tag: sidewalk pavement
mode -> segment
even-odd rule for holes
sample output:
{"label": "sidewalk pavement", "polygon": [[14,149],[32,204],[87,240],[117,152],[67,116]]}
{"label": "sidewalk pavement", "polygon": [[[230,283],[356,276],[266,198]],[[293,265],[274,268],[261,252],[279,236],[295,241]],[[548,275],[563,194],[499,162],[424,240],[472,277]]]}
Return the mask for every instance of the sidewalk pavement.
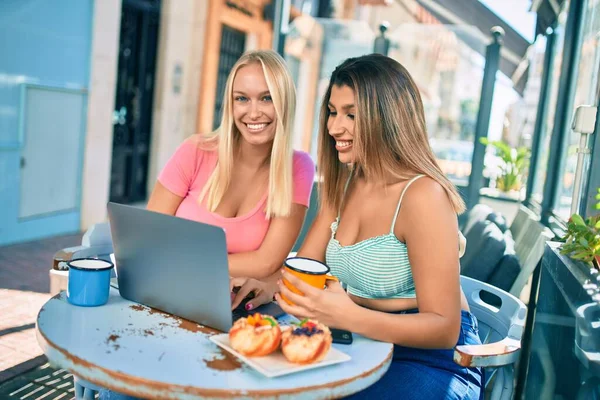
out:
{"label": "sidewalk pavement", "polygon": [[63,248],[80,245],[82,234],[53,237],[33,242],[0,247],[0,383],[12,378],[26,371],[43,364],[46,360],[38,346],[35,331],[35,322],[38,311],[49,298],[49,270],[52,265],[52,260],[55,252]]}

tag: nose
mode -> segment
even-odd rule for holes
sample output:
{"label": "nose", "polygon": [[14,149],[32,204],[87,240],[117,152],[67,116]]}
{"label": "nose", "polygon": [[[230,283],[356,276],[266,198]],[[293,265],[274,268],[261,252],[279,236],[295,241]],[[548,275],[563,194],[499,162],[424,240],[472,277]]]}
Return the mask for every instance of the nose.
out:
{"label": "nose", "polygon": [[335,136],[339,135],[343,133],[345,129],[342,123],[342,120],[336,116],[330,116],[330,125],[328,130],[330,135]]}
{"label": "nose", "polygon": [[254,120],[259,118],[261,113],[261,111],[258,102],[252,101],[250,105],[250,108],[249,117]]}

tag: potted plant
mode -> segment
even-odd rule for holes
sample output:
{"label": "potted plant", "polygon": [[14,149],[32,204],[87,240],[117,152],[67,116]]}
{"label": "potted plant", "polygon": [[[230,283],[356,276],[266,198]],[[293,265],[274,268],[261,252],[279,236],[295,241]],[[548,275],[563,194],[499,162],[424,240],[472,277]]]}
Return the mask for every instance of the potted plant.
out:
{"label": "potted plant", "polygon": [[[583,261],[591,267],[595,264],[596,268],[600,268],[600,214],[585,219],[577,214],[573,214],[569,220],[567,226],[567,231],[564,238],[564,245],[562,246],[561,253],[567,255],[573,259]],[[599,202],[595,205],[595,209],[600,210],[600,188],[598,188],[595,198]]]}
{"label": "potted plant", "polygon": [[528,164],[530,155],[530,150],[525,147],[514,148],[502,141],[491,141],[484,136],[480,141],[483,145],[494,147],[500,160],[499,169],[496,179],[496,185],[497,189],[503,192],[519,191],[524,183],[525,174],[528,168]]}

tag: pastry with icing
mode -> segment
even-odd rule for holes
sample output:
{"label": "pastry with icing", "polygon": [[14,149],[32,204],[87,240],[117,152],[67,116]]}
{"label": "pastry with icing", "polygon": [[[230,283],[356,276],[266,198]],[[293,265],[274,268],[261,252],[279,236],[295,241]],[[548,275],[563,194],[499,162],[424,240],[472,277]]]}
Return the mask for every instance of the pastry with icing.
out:
{"label": "pastry with icing", "polygon": [[277,321],[272,316],[256,313],[246,318],[241,318],[236,321],[229,332],[229,339],[231,347],[238,352],[246,356],[257,357],[268,355],[278,349],[281,341],[282,333]]}
{"label": "pastry with icing", "polygon": [[300,324],[285,329],[282,334],[281,345],[282,352],[288,361],[299,364],[307,364],[319,362],[326,356],[330,349],[332,341],[331,333],[328,327],[315,320],[303,320]]}

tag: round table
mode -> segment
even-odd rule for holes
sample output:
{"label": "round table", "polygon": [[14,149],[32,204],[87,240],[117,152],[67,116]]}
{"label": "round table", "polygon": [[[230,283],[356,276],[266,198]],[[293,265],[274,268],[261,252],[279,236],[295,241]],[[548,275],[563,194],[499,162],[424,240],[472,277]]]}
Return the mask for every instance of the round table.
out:
{"label": "round table", "polygon": [[348,362],[309,370],[275,378],[267,378],[243,363],[210,341],[209,337],[220,332],[122,298],[116,289],[112,288],[107,305],[92,308],[78,307],[68,303],[65,292],[60,293],[49,300],[41,309],[37,318],[37,336],[41,347],[51,363],[68,370],[77,376],[96,385],[133,396],[145,398],[176,399],[250,398],[305,399],[338,398],[357,392],[371,385],[383,376],[391,364],[393,345],[375,341],[355,335],[353,345],[333,345],[353,358]]}

